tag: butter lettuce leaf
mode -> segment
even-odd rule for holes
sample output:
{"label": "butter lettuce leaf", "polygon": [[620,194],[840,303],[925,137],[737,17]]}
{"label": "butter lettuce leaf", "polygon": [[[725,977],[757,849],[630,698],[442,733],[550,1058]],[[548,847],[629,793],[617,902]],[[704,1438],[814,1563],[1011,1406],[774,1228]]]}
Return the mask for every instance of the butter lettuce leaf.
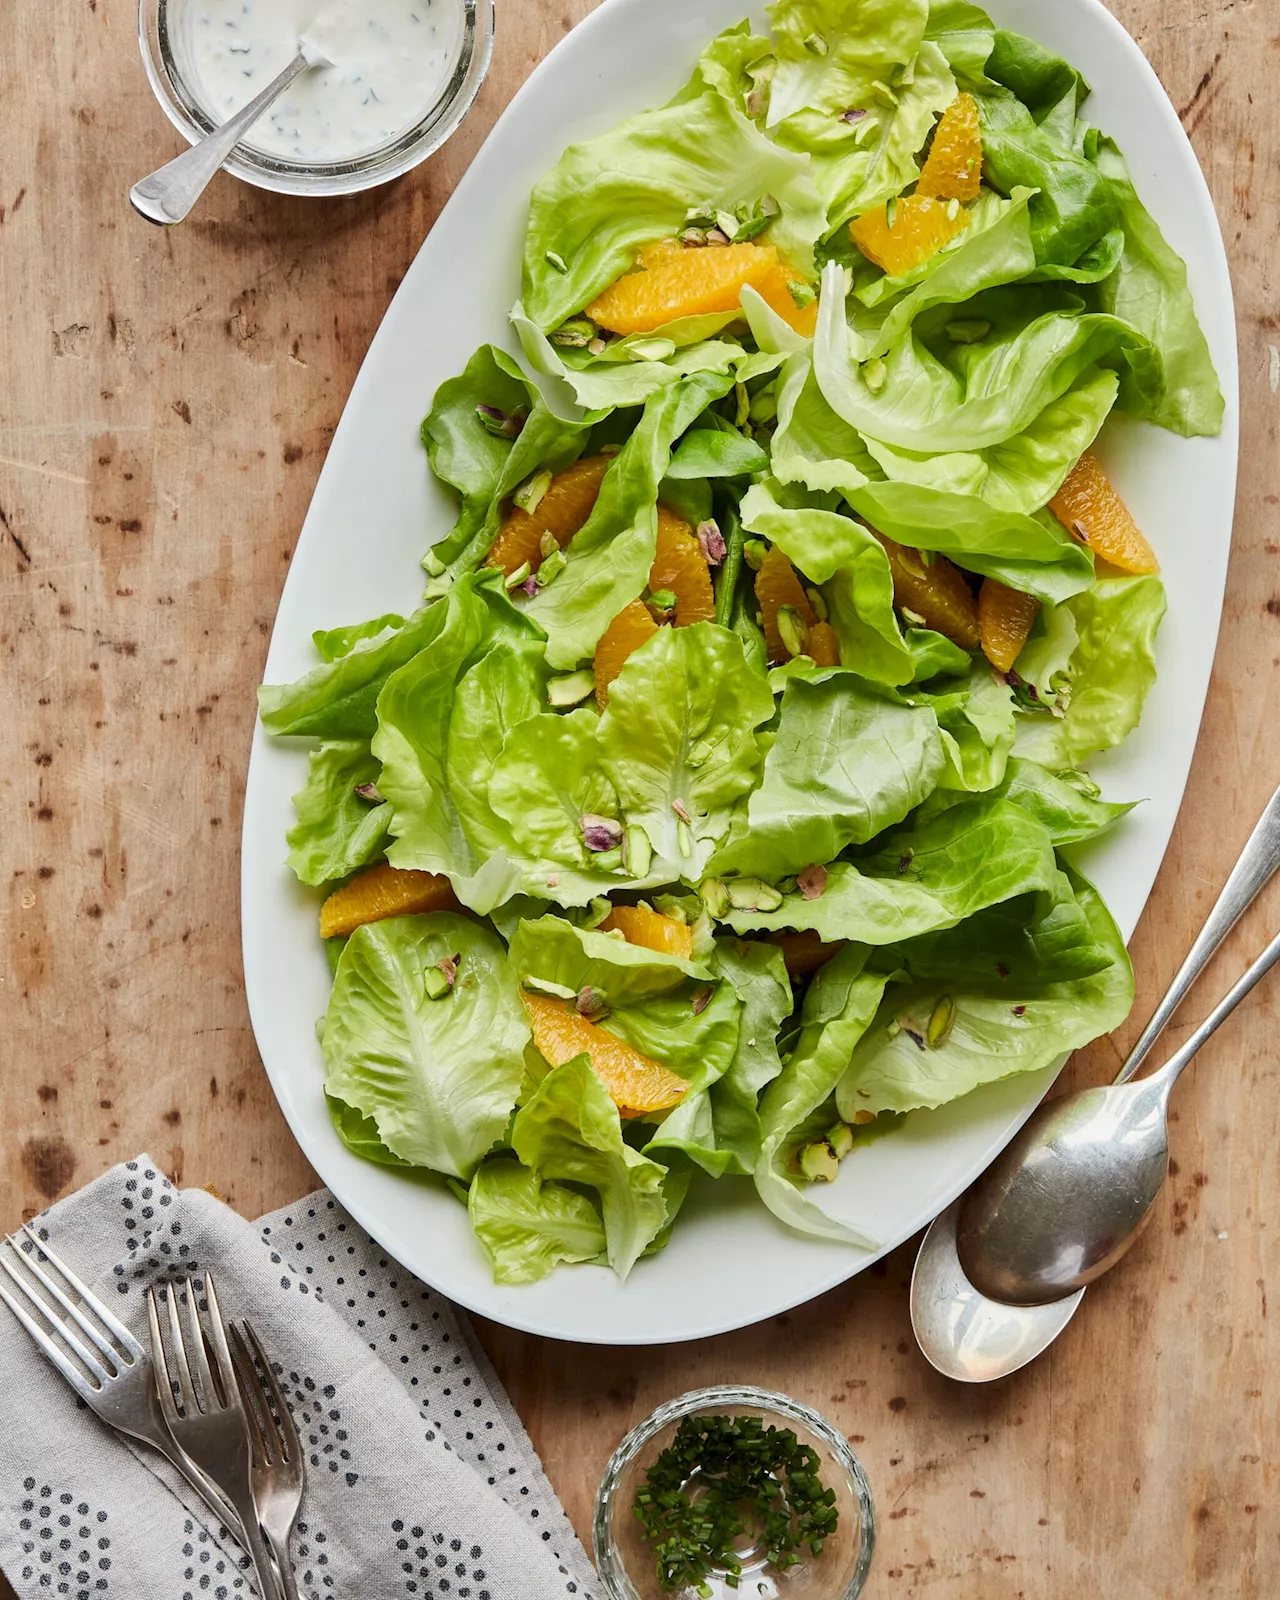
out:
{"label": "butter lettuce leaf", "polygon": [[613,617],[644,590],[655,553],[658,489],[669,468],[672,446],[708,405],[731,389],[734,376],[703,373],[676,380],[650,397],[636,426],[605,475],[592,514],[567,547],[567,566],[528,603],[527,612],[547,632],[547,660],[554,669],[572,669],[589,656]]}
{"label": "butter lettuce leaf", "polygon": [[345,877],[379,859],[387,843],[390,806],[368,802],[355,793],[356,786],[377,782],[381,764],[373,757],[365,740],[345,740],[322,743],[311,752],[307,785],[292,798],[297,819],[288,832],[288,864],[303,883],[315,886]]}
{"label": "butter lettuce leaf", "polygon": [[547,1275],[557,1264],[591,1261],[606,1254],[606,1236],[599,1208],[588,1196],[561,1183],[541,1180],[535,1173],[510,1156],[500,1156],[480,1165],[468,1190],[468,1209],[471,1225],[493,1267],[495,1283],[520,1284],[536,1281]]}
{"label": "butter lettuce leaf", "polygon": [[769,239],[800,272],[812,272],[814,244],[826,230],[825,212],[803,155],[780,148],[698,76],[669,106],[630,118],[605,135],[571,146],[533,191],[524,251],[523,302],[528,319],[545,332],[552,330],[634,266],[636,248],[681,231],[690,208],[709,201],[731,213],[739,205],[753,206],[770,193],[781,208],[769,229]]}
{"label": "butter lettuce leaf", "polygon": [[1022,721],[1015,746],[1017,753],[1052,769],[1076,768],[1091,755],[1120,743],[1138,725],[1146,697],[1156,677],[1155,639],[1166,608],[1165,590],[1158,577],[1099,578],[1090,590],[1067,602],[1080,636],[1065,670],[1071,693],[1064,715],[1057,717],[1040,714]]}
{"label": "butter lettuce leaf", "polygon": [[[789,1226],[818,1237],[869,1245],[875,1242],[852,1227],[833,1218],[807,1198],[788,1171],[797,1131],[830,1100],[855,1048],[877,1011],[887,980],[885,975],[866,971],[866,948],[849,944],[816,973],[806,992],[800,1015],[800,1030],[787,1065],[764,1092],[759,1108],[764,1138],[754,1174],[758,1195],[771,1212]],[[837,1120],[833,1110],[828,1122]]]}
{"label": "butter lettuce leaf", "polygon": [[[349,939],[338,963],[322,1036],[327,1093],[371,1119],[383,1144],[401,1160],[467,1181],[481,1157],[503,1137],[520,1088],[529,1029],[502,943],[493,933],[468,917],[445,912],[389,919],[362,926]],[[460,955],[457,981],[439,1001],[428,997],[423,974],[443,960]]]}
{"label": "butter lettuce leaf", "polygon": [[781,950],[769,943],[723,938],[717,940],[713,963],[718,974],[732,987],[742,1007],[735,1057],[722,1077],[708,1090],[716,1151],[722,1154],[725,1172],[747,1174],[754,1172],[764,1136],[759,1112],[759,1094],[783,1070],[778,1048],[778,1032],[793,1009],[792,991]]}
{"label": "butter lettuce leaf", "polygon": [[511,1126],[511,1144],[520,1162],[540,1178],[587,1185],[599,1194],[609,1262],[619,1277],[625,1280],[636,1260],[662,1229],[668,1217],[664,1189],[668,1169],[628,1146],[623,1139],[618,1110],[584,1054],[549,1072],[517,1114]]}
{"label": "butter lettuce leaf", "polygon": [[792,677],[783,691],[777,735],[767,756],[762,783],[751,794],[746,811],[710,863],[710,872],[751,874],[772,881],[833,860],[850,844],[863,844],[887,828],[899,824],[937,785],[945,760],[936,717],[927,706],[914,707],[847,672],[836,671],[813,681]]}
{"label": "butter lettuce leaf", "polygon": [[773,698],[765,678],[748,664],[739,637],[727,629],[705,622],[682,628],[662,628],[631,655],[610,687],[608,705],[599,722],[600,759],[615,788],[627,821],[642,825],[658,857],[676,875],[696,881],[712,847],[727,831],[735,804],[757,783],[763,760],[753,732],[774,715]]}
{"label": "butter lettuce leaf", "polygon": [[799,889],[784,895],[781,906],[769,912],[730,908],[725,919],[737,931],[811,929],[824,941],[853,940],[864,945],[891,944],[956,925],[976,912],[1022,894],[1058,894],[1061,882],[1049,832],[1026,812],[1008,802],[981,797],[949,809],[927,824],[890,835],[876,852],[857,861],[838,860],[828,865],[825,889],[815,898],[807,900]]}
{"label": "butter lettuce leaf", "polygon": [[[1095,940],[1111,958],[1110,965],[1090,976],[1059,982],[1014,987],[999,977],[977,985],[949,977],[889,986],[874,1022],[855,1046],[836,1092],[840,1115],[851,1121],[858,1112],[904,1112],[923,1107],[937,1107],[1010,1074],[1041,1070],[1091,1040],[1114,1030],[1126,1018],[1133,1000],[1133,975],[1119,932],[1096,891],[1079,874],[1069,873],[1074,896],[1087,918]],[[937,1047],[920,1047],[935,1007],[945,995],[955,1002],[955,1019],[947,1038]]]}

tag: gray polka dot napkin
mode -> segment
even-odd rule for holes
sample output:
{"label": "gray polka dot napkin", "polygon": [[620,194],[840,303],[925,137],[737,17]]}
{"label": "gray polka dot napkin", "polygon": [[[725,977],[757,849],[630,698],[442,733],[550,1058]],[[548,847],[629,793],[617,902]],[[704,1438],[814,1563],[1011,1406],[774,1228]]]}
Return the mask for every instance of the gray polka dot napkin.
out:
{"label": "gray polka dot napkin", "polygon": [[[593,1600],[596,1579],[517,1418],[460,1312],[382,1253],[325,1190],[251,1224],[204,1191],[177,1191],[143,1155],[54,1206],[32,1225],[146,1343],[144,1288],[167,1277],[212,1270],[226,1315],[249,1315],[276,1365],[308,1457],[308,1487],[292,1544],[299,1591],[308,1600]],[[0,1307],[0,1567],[22,1600],[229,1600],[256,1595],[247,1556],[162,1458],[113,1434],[77,1399],[4,1306]]]}

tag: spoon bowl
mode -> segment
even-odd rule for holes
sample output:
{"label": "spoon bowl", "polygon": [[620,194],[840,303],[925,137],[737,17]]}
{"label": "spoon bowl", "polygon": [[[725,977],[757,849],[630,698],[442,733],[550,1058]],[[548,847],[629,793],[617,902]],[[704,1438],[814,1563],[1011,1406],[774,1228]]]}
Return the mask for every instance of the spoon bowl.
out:
{"label": "spoon bowl", "polygon": [[1022,1306],[1049,1304],[1094,1282],[1122,1258],[1146,1224],[1168,1170],[1167,1111],[1169,1083],[1160,1075],[1151,1079],[1086,1091],[1042,1105],[972,1188],[961,1207],[957,1237],[958,1258],[971,1285],[996,1300]]}

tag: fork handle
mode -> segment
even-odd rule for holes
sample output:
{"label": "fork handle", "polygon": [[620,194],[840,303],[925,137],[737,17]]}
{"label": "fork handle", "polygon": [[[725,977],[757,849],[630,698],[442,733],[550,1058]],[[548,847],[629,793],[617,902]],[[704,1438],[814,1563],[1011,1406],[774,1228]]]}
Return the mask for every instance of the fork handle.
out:
{"label": "fork handle", "polygon": [[266,1536],[274,1556],[284,1593],[284,1600],[299,1600],[295,1577],[289,1551],[289,1541],[287,1533],[283,1540],[276,1537],[270,1530],[266,1528]]}
{"label": "fork handle", "polygon": [[250,1488],[246,1482],[245,1488],[232,1497],[244,1531],[247,1548],[252,1560],[263,1600],[279,1600],[280,1586],[265,1542]]}

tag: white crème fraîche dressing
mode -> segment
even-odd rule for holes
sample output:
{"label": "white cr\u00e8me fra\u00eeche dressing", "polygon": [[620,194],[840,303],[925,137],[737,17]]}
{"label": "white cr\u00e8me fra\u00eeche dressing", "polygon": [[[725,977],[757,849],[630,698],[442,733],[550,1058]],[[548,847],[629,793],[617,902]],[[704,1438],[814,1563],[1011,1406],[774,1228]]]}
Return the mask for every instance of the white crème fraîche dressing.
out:
{"label": "white cr\u00e8me fra\u00eeche dressing", "polygon": [[302,40],[315,48],[326,61],[299,76],[255,125],[244,142],[265,153],[305,163],[341,162],[383,145],[410,128],[439,101],[452,76],[462,37],[462,0],[286,0],[186,0],[187,44],[207,109],[220,122],[245,105],[291,62]]}

